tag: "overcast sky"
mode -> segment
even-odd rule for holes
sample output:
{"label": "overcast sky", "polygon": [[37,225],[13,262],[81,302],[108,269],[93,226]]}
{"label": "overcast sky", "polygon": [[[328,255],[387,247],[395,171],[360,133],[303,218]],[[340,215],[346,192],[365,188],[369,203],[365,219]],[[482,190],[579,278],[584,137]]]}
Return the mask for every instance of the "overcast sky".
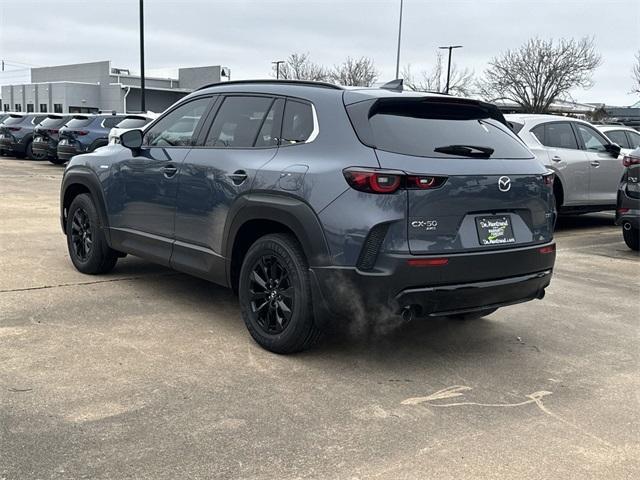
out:
{"label": "overcast sky", "polygon": [[[272,60],[286,58],[291,52],[308,52],[315,61],[329,66],[339,63],[347,56],[368,56],[374,59],[383,80],[393,79],[395,72],[399,0],[269,0],[185,1],[145,0],[146,59],[147,75],[176,76],[178,67],[221,65],[230,67],[233,79],[269,77]],[[508,48],[517,47],[533,36],[548,38],[593,36],[604,61],[593,76],[595,84],[591,89],[572,92],[575,100],[583,102],[605,102],[612,105],[629,105],[639,100],[638,96],[631,95],[633,54],[640,48],[640,0],[404,0],[401,66],[410,63],[414,72],[430,68],[439,45],[460,44],[465,47],[454,52],[454,62],[461,68],[467,67],[481,74],[490,58]],[[6,61],[5,72],[0,74],[0,83],[21,83],[29,80],[27,67],[105,60],[112,60],[112,66],[139,70],[138,35],[138,0],[40,0],[0,0],[0,57]]]}

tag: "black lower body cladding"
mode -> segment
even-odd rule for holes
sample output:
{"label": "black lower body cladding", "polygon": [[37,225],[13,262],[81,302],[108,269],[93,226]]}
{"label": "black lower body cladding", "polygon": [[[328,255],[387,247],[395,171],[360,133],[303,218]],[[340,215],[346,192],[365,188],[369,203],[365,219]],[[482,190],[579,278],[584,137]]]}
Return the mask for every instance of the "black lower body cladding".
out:
{"label": "black lower body cladding", "polygon": [[496,308],[544,297],[544,289],[549,285],[555,260],[555,243],[551,243],[496,251],[485,251],[434,256],[394,255],[381,255],[378,259],[375,272],[363,272],[355,268],[323,267],[311,268],[311,280],[317,317],[338,316],[348,318],[360,311],[400,314],[405,309],[409,308],[415,316],[438,316]]}
{"label": "black lower body cladding", "polygon": [[74,156],[80,153],[74,146],[66,145],[58,145],[57,150],[57,157],[62,160],[69,160]]}

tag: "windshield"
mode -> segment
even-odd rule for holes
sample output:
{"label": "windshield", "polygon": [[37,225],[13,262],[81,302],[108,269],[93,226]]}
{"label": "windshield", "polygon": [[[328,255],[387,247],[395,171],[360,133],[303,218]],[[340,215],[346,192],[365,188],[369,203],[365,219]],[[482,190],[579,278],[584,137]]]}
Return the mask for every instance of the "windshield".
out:
{"label": "windshield", "polygon": [[93,117],[79,116],[73,118],[67,122],[66,126],[70,128],[81,128],[90,125],[93,120]]}
{"label": "windshield", "polygon": [[129,129],[134,129],[143,127],[152,120],[142,117],[130,117],[124,119],[116,125],[116,128]]}

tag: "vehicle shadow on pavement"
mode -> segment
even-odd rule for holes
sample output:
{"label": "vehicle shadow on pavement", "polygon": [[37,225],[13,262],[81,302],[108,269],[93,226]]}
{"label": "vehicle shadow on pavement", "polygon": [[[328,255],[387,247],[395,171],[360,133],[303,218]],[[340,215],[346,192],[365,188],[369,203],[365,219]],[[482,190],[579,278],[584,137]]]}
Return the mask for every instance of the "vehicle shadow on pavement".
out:
{"label": "vehicle shadow on pavement", "polygon": [[615,227],[614,222],[614,218],[612,214],[602,213],[597,214],[567,215],[558,217],[555,230],[557,232],[573,230],[589,229],[598,228]]}

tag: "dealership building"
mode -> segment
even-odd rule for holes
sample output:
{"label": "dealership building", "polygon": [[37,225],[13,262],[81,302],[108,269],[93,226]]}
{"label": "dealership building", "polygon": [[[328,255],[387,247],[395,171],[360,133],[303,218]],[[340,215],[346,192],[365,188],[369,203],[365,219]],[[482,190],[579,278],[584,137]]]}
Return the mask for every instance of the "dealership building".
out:
{"label": "dealership building", "polygon": [[[139,75],[132,75],[128,69],[112,68],[110,61],[95,62],[58,66],[32,68],[30,72],[31,83],[16,85],[6,85],[1,87],[2,110],[7,111],[61,113],[96,113],[100,111],[139,112],[141,107],[141,79]],[[228,68],[219,66],[205,66],[178,69],[178,78],[145,77],[145,104],[148,111],[161,112],[179,99],[204,85],[218,82],[229,77]]]}

